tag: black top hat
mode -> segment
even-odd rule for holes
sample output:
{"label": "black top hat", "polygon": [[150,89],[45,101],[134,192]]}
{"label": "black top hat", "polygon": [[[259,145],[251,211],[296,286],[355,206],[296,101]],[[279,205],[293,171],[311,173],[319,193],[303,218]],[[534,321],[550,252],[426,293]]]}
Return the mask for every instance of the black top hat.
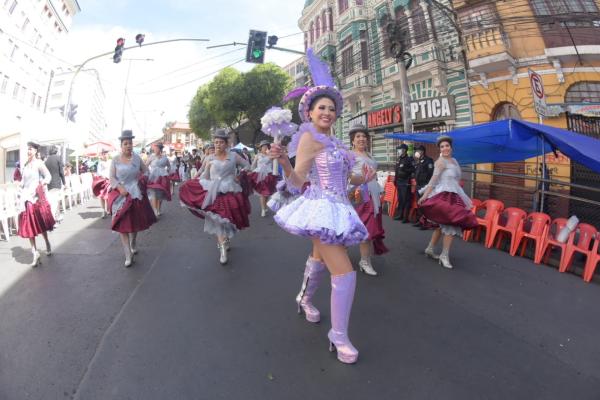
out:
{"label": "black top hat", "polygon": [[369,134],[367,127],[361,124],[357,124],[350,129],[349,134],[350,136],[353,135],[358,132],[362,132],[368,134]]}
{"label": "black top hat", "polygon": [[452,137],[446,135],[442,135],[438,137],[436,141],[437,146],[439,147],[442,142],[448,142],[452,147],[453,141]]}
{"label": "black top hat", "polygon": [[29,147],[35,149],[36,151],[39,150],[40,146],[39,144],[32,141],[28,142],[27,143],[27,147]]}
{"label": "black top hat", "polygon": [[229,132],[225,129],[220,128],[216,130],[215,131],[213,135],[213,139],[222,139],[226,141],[229,139]]}
{"label": "black top hat", "polygon": [[124,130],[121,135],[118,139],[121,141],[129,139],[130,140],[131,140],[136,137],[134,136],[132,131],[130,130]]}

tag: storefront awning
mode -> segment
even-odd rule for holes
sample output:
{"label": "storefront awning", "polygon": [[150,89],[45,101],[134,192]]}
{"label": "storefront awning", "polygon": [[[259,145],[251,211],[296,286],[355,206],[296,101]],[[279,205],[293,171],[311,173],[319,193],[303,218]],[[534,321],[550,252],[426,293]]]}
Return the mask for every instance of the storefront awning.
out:
{"label": "storefront awning", "polygon": [[[519,161],[557,150],[573,160],[595,171],[600,173],[600,140],[566,130],[519,120],[502,120],[458,129],[445,133],[453,138],[454,157],[462,164],[490,163]],[[435,143],[440,133],[415,133],[411,134],[393,133],[384,137],[426,143]]]}

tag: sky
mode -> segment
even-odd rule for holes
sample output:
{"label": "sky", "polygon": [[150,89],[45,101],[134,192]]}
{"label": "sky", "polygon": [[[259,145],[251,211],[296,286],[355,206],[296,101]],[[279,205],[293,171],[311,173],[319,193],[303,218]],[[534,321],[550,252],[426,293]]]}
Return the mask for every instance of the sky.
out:
{"label": "sky", "polygon": [[[104,0],[78,0],[81,10],[74,18],[68,37],[57,51],[61,58],[76,66],[88,58],[106,52],[113,52],[118,37],[126,38],[126,46],[135,45],[136,33],[146,34],[145,43],[178,38],[206,38],[210,42],[180,42],[125,50],[122,63],[114,64],[111,55],[88,63],[85,68],[94,68],[99,72],[106,97],[107,139],[113,139],[120,135],[123,104],[125,99],[125,129],[132,129],[138,138],[145,137],[147,141],[160,137],[162,128],[167,121],[186,121],[189,104],[199,86],[210,81],[220,69],[231,64],[241,71],[247,71],[255,65],[244,62],[249,29],[261,30],[280,37],[277,46],[303,51],[303,37],[297,25],[305,0],[234,0],[230,1],[182,0],[119,0],[108,2]],[[298,55],[268,49],[264,60],[283,66],[297,59]],[[227,44],[242,41],[242,46],[229,46],[207,49],[207,46]],[[129,78],[127,82],[127,97],[124,96],[126,77],[130,65]]]}

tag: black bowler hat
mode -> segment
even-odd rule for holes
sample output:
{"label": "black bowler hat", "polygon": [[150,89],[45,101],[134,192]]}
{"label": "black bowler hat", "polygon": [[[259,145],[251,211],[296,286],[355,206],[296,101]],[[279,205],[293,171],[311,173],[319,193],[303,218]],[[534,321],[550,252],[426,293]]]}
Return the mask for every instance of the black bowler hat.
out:
{"label": "black bowler hat", "polygon": [[425,146],[423,145],[419,145],[415,147],[415,151],[421,151],[425,152],[426,150]]}
{"label": "black bowler hat", "polygon": [[213,135],[213,140],[216,139],[222,139],[226,141],[228,141],[229,137],[229,132],[225,129],[220,128],[215,131]]}
{"label": "black bowler hat", "polygon": [[31,141],[29,142],[27,142],[27,147],[29,147],[35,149],[37,151],[39,150],[40,146],[39,144]]}
{"label": "black bowler hat", "polygon": [[406,144],[402,143],[399,147],[398,145],[396,149],[398,150],[405,149],[403,150],[408,150],[408,146]]}
{"label": "black bowler hat", "polygon": [[118,139],[121,141],[126,140],[132,140],[136,137],[133,134],[132,130],[124,130],[121,135]]}
{"label": "black bowler hat", "polygon": [[356,133],[361,132],[368,134],[369,133],[367,128],[363,125],[361,124],[357,124],[351,128],[349,132],[349,136],[350,136]]}

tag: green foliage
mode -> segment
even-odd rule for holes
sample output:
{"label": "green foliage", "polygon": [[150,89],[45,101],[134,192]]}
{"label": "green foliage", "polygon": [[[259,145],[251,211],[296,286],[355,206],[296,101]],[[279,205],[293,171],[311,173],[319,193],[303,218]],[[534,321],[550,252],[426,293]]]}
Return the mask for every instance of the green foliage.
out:
{"label": "green foliage", "polygon": [[211,129],[220,126],[226,126],[235,131],[243,121],[248,120],[256,131],[256,136],[260,131],[260,119],[271,106],[280,104],[281,100],[291,85],[291,79],[281,68],[271,63],[258,65],[246,73],[241,73],[233,68],[224,69],[209,83],[200,87],[192,100],[188,116],[192,129],[203,138],[208,138]]}

